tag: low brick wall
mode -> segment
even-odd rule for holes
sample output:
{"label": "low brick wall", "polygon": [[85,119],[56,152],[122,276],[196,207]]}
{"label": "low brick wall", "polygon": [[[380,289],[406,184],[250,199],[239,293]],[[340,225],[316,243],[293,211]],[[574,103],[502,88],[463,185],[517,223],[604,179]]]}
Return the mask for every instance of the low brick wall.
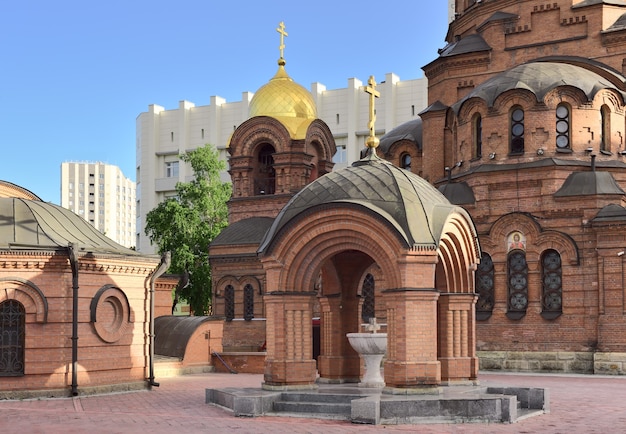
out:
{"label": "low brick wall", "polygon": [[[223,353],[218,353],[222,360],[230,367],[239,373],[244,373],[263,374],[265,365],[266,352],[221,352]],[[212,364],[216,372],[227,373],[231,371],[214,355],[212,355]]]}

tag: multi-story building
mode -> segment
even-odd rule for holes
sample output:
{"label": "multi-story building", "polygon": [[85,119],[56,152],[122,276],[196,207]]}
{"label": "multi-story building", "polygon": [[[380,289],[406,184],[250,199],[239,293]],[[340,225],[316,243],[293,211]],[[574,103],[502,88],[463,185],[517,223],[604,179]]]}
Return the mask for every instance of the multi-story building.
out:
{"label": "multi-story building", "polygon": [[[140,114],[136,121],[137,171],[137,248],[146,253],[153,253],[155,249],[144,232],[146,214],[165,198],[175,196],[175,186],[178,181],[189,181],[192,175],[191,168],[179,160],[179,155],[207,144],[215,145],[224,161],[228,158],[227,151],[231,136],[238,126],[249,118],[249,106],[255,94],[245,91],[240,102],[227,102],[222,98],[213,96],[209,105],[196,107],[192,102],[181,101],[178,108],[169,110],[157,105],[150,105],[148,111]],[[346,88],[328,90],[321,83],[312,83],[311,94],[317,108],[317,117],[330,126],[338,150],[333,159],[335,169],[346,167],[360,158],[359,152],[364,148],[367,135],[368,107],[367,95],[362,92],[363,82],[351,77]],[[416,118],[418,113],[426,107],[427,89],[427,80],[423,78],[402,81],[395,74],[389,73],[377,87],[381,97],[377,99],[377,134],[381,135],[395,126]],[[225,172],[224,179],[230,179]]]}
{"label": "multi-story building", "polygon": [[135,182],[125,177],[119,167],[99,162],[64,162],[61,166],[61,206],[71,210],[86,220],[101,232],[121,245],[128,247],[135,247],[135,235],[136,213],[135,207],[136,191]]}

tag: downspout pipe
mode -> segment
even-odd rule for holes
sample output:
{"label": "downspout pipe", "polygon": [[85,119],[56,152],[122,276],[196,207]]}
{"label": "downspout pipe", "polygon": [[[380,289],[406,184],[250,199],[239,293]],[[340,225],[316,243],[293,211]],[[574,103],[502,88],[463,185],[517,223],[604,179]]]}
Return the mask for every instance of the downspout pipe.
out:
{"label": "downspout pipe", "polygon": [[78,396],[77,371],[78,347],[78,277],[78,260],[74,244],[69,242],[67,249],[72,275],[72,345],[72,377],[71,390],[72,396]]}
{"label": "downspout pipe", "polygon": [[159,387],[159,383],[154,381],[154,340],[155,336],[154,331],[154,322],[155,290],[154,288],[156,279],[157,279],[167,271],[171,263],[171,253],[168,251],[162,254],[160,264],[150,277],[149,282],[149,295],[150,299],[149,320],[149,372],[148,385],[150,389],[153,387]]}

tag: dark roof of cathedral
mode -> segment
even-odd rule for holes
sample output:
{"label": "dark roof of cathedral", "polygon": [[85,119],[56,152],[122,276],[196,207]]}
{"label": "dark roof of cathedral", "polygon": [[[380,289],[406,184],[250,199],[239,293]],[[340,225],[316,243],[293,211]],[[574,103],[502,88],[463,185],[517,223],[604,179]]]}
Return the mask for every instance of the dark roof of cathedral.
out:
{"label": "dark roof of cathedral", "polygon": [[460,182],[449,182],[445,184],[439,186],[438,189],[452,204],[459,205],[465,205],[476,204],[475,196],[471,187],[464,181]]}
{"label": "dark roof of cathedral", "polygon": [[489,23],[497,21],[510,20],[516,19],[520,17],[516,14],[508,13],[500,11],[498,11],[493,14],[481,24],[477,27],[479,29]]}
{"label": "dark roof of cathedral", "polygon": [[238,221],[224,228],[220,233],[211,243],[212,246],[223,245],[258,244],[262,241],[263,237],[272,224],[274,218],[264,217],[253,217]]}
{"label": "dark roof of cathedral", "polygon": [[326,174],[309,184],[292,198],[279,213],[259,248],[259,252],[263,253],[272,243],[274,239],[288,223],[312,208],[328,204],[345,205],[350,204],[362,207],[377,215],[393,227],[409,248],[422,246],[436,248],[439,243],[442,230],[448,216],[454,211],[470,217],[463,209],[451,204],[440,192],[424,179],[375,156],[369,155],[347,168]]}
{"label": "dark roof of cathedral", "polygon": [[549,91],[559,86],[571,86],[582,90],[590,101],[600,89],[613,89],[620,93],[626,98],[626,94],[610,81],[597,73],[577,65],[562,62],[534,61],[514,67],[491,78],[478,86],[469,94],[452,106],[457,113],[464,102],[472,98],[479,98],[484,100],[488,106],[492,107],[497,97],[508,90],[517,89],[525,89],[533,93],[540,102]]}
{"label": "dark roof of cathedral", "polygon": [[380,140],[379,148],[382,152],[386,153],[393,144],[401,140],[409,140],[417,143],[419,149],[422,149],[421,141],[422,143],[422,119],[418,116],[417,118],[404,123],[393,129],[381,137]]}
{"label": "dark roof of cathedral", "polygon": [[488,51],[492,49],[483,38],[478,34],[471,34],[456,41],[449,44],[438,52],[441,57],[447,57],[461,54],[470,53],[481,51]]}
{"label": "dark roof of cathedral", "polygon": [[71,211],[51,203],[17,198],[0,198],[0,249],[8,250],[13,249],[18,250],[29,249],[56,250],[67,247],[71,243],[76,247],[77,251],[100,253],[109,253],[125,255],[140,255],[139,253],[118,244],[97,230],[85,220]]}
{"label": "dark roof of cathedral", "polygon": [[626,6],[626,1],[622,0],[586,0],[579,3],[572,5],[571,8],[573,9],[590,6],[601,4],[613,5],[620,6]]}
{"label": "dark roof of cathedral", "polygon": [[554,197],[612,194],[622,195],[626,194],[617,183],[610,172],[598,171],[593,170],[583,172],[579,171],[571,173],[558,191],[554,193]]}
{"label": "dark roof of cathedral", "polygon": [[626,208],[617,204],[609,204],[601,209],[596,216],[591,220],[594,222],[605,222],[622,221],[626,221]]}

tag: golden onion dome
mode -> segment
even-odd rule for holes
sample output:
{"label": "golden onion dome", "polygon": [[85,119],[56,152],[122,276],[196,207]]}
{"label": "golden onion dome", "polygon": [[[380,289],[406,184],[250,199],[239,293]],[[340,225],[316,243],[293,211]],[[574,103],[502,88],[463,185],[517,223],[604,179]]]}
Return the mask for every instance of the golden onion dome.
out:
{"label": "golden onion dome", "polygon": [[308,127],[317,116],[315,103],[311,94],[304,87],[293,81],[284,68],[285,62],[282,58],[278,61],[279,67],[277,72],[272,79],[255,93],[249,105],[249,117],[262,116],[270,116],[280,121],[288,130],[292,139],[300,139],[304,138]]}

